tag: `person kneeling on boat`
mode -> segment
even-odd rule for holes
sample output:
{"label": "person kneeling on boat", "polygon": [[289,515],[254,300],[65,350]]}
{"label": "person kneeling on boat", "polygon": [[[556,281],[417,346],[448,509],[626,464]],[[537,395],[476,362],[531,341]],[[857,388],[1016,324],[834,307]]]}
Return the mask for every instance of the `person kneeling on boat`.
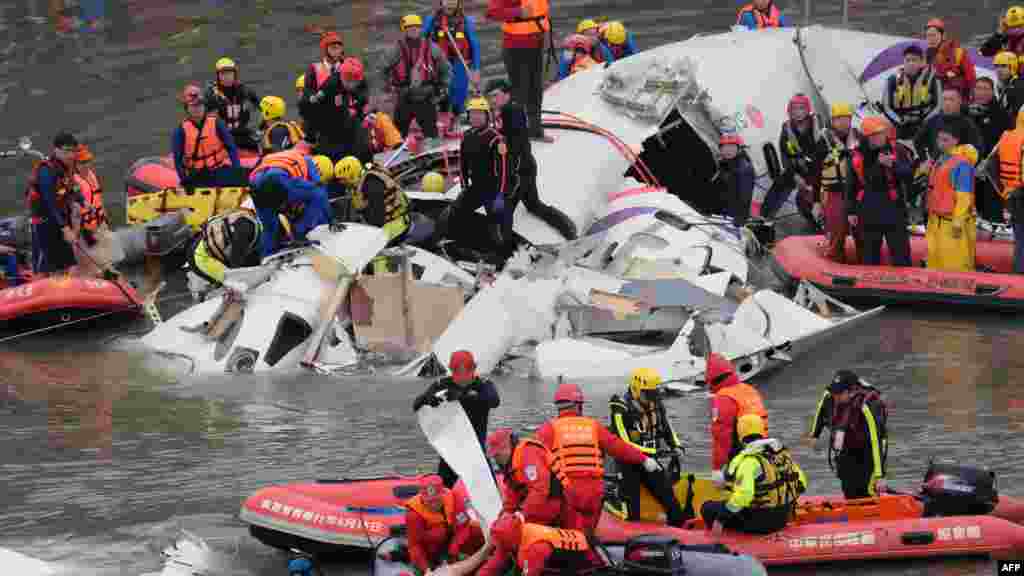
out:
{"label": "person kneeling on boat", "polygon": [[823,130],[818,116],[814,114],[810,98],[800,92],[791,98],[787,106],[788,119],[783,123],[778,144],[783,169],[783,173],[766,195],[761,213],[767,217],[774,216],[786,201],[794,185],[797,191],[796,204],[799,211],[809,223],[814,224],[813,206],[822,167],[822,161],[827,154],[827,146],[823,138]]}
{"label": "person kneeling on boat", "polygon": [[761,417],[767,427],[767,413],[760,393],[750,385],[740,381],[731,362],[718,353],[711,353],[707,358],[705,380],[713,395],[711,401],[712,465],[712,479],[720,486],[724,481],[724,467],[740,452],[742,436],[737,431],[738,420],[748,414],[755,414]]}
{"label": "person kneeling on boat", "polygon": [[76,268],[76,261],[73,247],[78,241],[78,237],[73,228],[70,212],[77,201],[75,191],[77,187],[73,177],[79,142],[71,132],[61,132],[54,138],[54,151],[52,157],[36,163],[28,180],[26,197],[31,215],[33,260],[32,269],[37,274],[55,273]]}
{"label": "person kneeling on boat", "polygon": [[910,162],[892,142],[890,124],[880,117],[864,118],[861,127],[863,138],[858,149],[854,151],[850,162],[853,177],[847,179],[848,220],[852,228],[861,227],[862,243],[862,260],[864,265],[881,265],[881,243],[887,243],[892,266],[911,266],[909,235],[907,228],[907,209],[904,190],[908,188],[913,175],[913,169]]}
{"label": "person kneeling on boat", "polygon": [[231,133],[223,121],[213,114],[208,114],[207,105],[198,86],[190,85],[184,89],[181,97],[187,116],[173,134],[172,149],[177,173],[181,187],[188,189],[200,187],[223,187],[239,185],[239,177],[240,165],[238,151]]}
{"label": "person kneeling on boat", "polygon": [[[425,405],[438,406],[444,401],[458,401],[472,424],[481,450],[485,448],[485,439],[490,411],[500,406],[500,398],[493,382],[479,377],[476,372],[475,359],[470,351],[459,350],[452,353],[449,362],[450,376],[440,379],[417,397],[413,404],[413,411],[418,410]],[[439,464],[438,473],[444,481],[445,486],[453,487],[458,477],[446,461],[442,458]]]}
{"label": "person kneeling on boat", "polygon": [[759,534],[767,534],[783,529],[794,513],[798,496],[807,490],[807,480],[805,474],[793,460],[789,452],[779,440],[767,437],[763,419],[755,414],[748,414],[739,419],[737,430],[745,447],[729,463],[725,473],[725,491],[730,495],[726,501],[709,501],[702,504],[701,515],[705,524],[716,535],[721,534],[724,528],[741,532]]}
{"label": "person kneeling on boat", "polygon": [[262,116],[260,150],[263,155],[290,149],[304,139],[305,135],[300,125],[296,122],[284,120],[286,105],[282,98],[275,96],[265,96],[260,102],[260,108]]}
{"label": "person kneeling on boat", "polygon": [[[609,402],[610,414],[613,430],[623,440],[650,457],[656,457],[661,446],[681,456],[684,449],[668,418],[660,395],[661,376],[656,370],[648,368],[637,368],[631,375],[628,389],[624,397],[614,395]],[[666,510],[668,525],[681,528],[687,519],[673,489],[674,480],[663,470],[650,472],[641,466],[620,466],[628,516],[630,520],[640,519],[640,486],[644,485]]]}
{"label": "person kneeling on boat", "polygon": [[562,54],[560,58],[557,79],[562,80],[577,72],[586,70],[599,64],[591,55],[593,51],[593,40],[588,36],[581,34],[572,34],[562,44]]}
{"label": "person kneeling on boat", "polygon": [[502,514],[491,528],[491,539],[495,547],[492,553],[478,572],[476,576],[502,576],[513,563],[522,576],[539,576],[544,573],[573,574],[587,573],[603,564],[593,552],[585,534],[580,530],[560,529],[524,521],[520,514]]}
{"label": "person kneeling on boat", "polygon": [[975,263],[976,219],[974,207],[974,162],[978,159],[976,150],[960,146],[965,131],[959,118],[949,118],[938,131],[937,142],[943,153],[933,167],[929,178],[927,239],[928,245],[927,265],[929,269],[966,272],[973,272]]}
{"label": "person kneeling on boat", "polygon": [[548,452],[544,445],[534,438],[521,438],[510,429],[503,428],[494,431],[487,437],[487,453],[503,476],[503,511],[509,513],[520,512],[526,522],[555,526],[559,523],[563,503],[563,490],[556,477],[550,472]]}
{"label": "person kneeling on boat", "polygon": [[725,190],[725,197],[728,214],[732,219],[735,226],[744,226],[749,219],[756,177],[755,171],[746,150],[744,140],[739,134],[733,133],[721,134],[719,145],[720,158],[719,165],[720,174]]}
{"label": "person kneeling on boat", "polygon": [[288,150],[264,156],[253,170],[250,177],[251,196],[256,207],[256,211],[263,228],[260,244],[260,256],[265,257],[274,251],[278,230],[278,216],[285,211],[289,204],[302,204],[302,218],[293,224],[293,234],[296,240],[304,240],[307,233],[318,225],[332,223],[333,216],[322,177],[312,157],[293,150]]}
{"label": "person kneeling on boat", "polygon": [[406,501],[405,523],[410,560],[414,567],[424,574],[446,561],[455,561],[462,555],[470,555],[485,543],[479,524],[473,522],[468,510],[466,490],[458,491],[446,488],[440,476],[431,474],[422,479],[420,493]]}
{"label": "person kneeling on boat", "polygon": [[887,454],[887,407],[878,390],[849,370],[838,370],[819,402],[810,431],[804,440],[811,445],[826,427],[830,429],[830,438],[828,450],[828,462],[832,465],[832,454],[836,453],[835,466],[836,473],[841,482],[844,495],[847,499],[863,498],[876,496],[884,492]]}

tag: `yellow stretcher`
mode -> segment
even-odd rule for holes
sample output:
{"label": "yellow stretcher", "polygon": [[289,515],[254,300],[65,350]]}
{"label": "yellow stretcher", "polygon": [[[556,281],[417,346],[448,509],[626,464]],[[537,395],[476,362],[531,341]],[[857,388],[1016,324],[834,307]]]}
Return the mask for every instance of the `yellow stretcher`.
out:
{"label": "yellow stretcher", "polygon": [[224,187],[222,188],[196,188],[190,195],[182,188],[169,188],[155,192],[137,195],[128,199],[126,210],[126,221],[128,225],[144,224],[166,213],[181,210],[187,210],[185,219],[192,229],[198,231],[201,225],[211,217],[240,207],[249,194],[249,187]]}

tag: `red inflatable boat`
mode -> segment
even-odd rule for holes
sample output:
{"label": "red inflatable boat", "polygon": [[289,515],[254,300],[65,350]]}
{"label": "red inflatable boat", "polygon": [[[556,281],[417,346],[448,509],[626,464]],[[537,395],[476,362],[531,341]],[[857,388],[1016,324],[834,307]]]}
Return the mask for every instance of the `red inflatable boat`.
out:
{"label": "red inflatable boat", "polygon": [[[1003,309],[1024,308],[1024,275],[1011,274],[1014,244],[1006,241],[978,241],[976,245],[976,261],[978,268],[991,272],[948,272],[923,268],[919,265],[927,257],[927,240],[923,237],[914,235],[910,238],[913,267],[894,267],[889,265],[888,251],[883,247],[882,258],[885,265],[879,266],[848,265],[835,263],[824,256],[824,236],[790,236],[776,243],[773,249],[774,267],[784,280],[794,281],[805,280],[842,299],[868,299],[892,302],[919,302],[966,305]],[[849,239],[845,250],[850,257],[856,253],[853,240]]]}
{"label": "red inflatable boat", "polygon": [[[125,178],[126,193],[127,199],[142,194],[154,193],[164,189],[177,187],[180,183],[175,169],[173,157],[168,155],[166,156],[141,158],[131,165]],[[241,165],[246,168],[253,168],[260,156],[253,150],[239,149],[239,157]]]}
{"label": "red inflatable boat", "polygon": [[[923,517],[923,505],[914,495],[885,495],[879,498],[847,502],[840,496],[802,498],[797,521],[783,531],[767,536],[728,534],[721,541],[732,550],[754,556],[766,564],[792,564],[842,560],[975,555],[1008,556],[1024,548],[1024,511],[1021,500],[1000,496],[998,505],[991,515]],[[283,549],[294,548],[320,554],[344,547],[374,548],[386,539],[404,534],[404,501],[419,492],[419,477],[391,477],[364,480],[322,481],[265,488],[250,496],[241,507],[240,518],[249,525],[251,534],[265,544]],[[671,535],[688,545],[712,543],[712,535],[696,520],[686,531],[653,523],[624,521],[606,512],[598,528],[598,537],[606,543],[624,543],[634,536],[656,532]]]}
{"label": "red inflatable boat", "polygon": [[0,322],[47,320],[57,322],[67,322],[107,312],[112,315],[116,313],[137,314],[141,309],[142,301],[135,290],[124,281],[115,282],[97,278],[84,278],[68,276],[59,276],[30,280],[17,286],[0,289]]}

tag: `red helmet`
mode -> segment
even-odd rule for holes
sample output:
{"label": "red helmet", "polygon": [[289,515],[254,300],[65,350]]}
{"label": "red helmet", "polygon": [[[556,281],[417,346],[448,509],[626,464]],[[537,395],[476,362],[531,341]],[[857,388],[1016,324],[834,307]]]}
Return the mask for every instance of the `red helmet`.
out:
{"label": "red helmet", "polygon": [[457,350],[450,355],[449,368],[453,371],[460,369],[475,369],[476,367],[475,360],[471,351],[465,350]]}
{"label": "red helmet", "polygon": [[511,428],[501,428],[493,431],[487,438],[487,454],[491,456],[498,452],[507,451],[511,451],[513,447],[515,434]]}
{"label": "red helmet", "polygon": [[717,392],[717,390],[729,383],[737,380],[733,364],[723,356],[717,353],[710,353],[706,362],[705,382],[713,392]]}
{"label": "red helmet", "polygon": [[494,523],[491,528],[491,535],[494,542],[503,549],[510,551],[518,549],[521,539],[521,533],[522,523],[516,515],[505,513],[500,516]]}
{"label": "red helmet", "polygon": [[790,100],[787,106],[787,113],[792,115],[792,111],[795,106],[802,105],[808,112],[812,112],[812,104],[810,98],[804,94],[800,93],[796,93]]}
{"label": "red helmet", "polygon": [[875,134],[883,132],[889,132],[889,124],[886,120],[879,116],[871,116],[863,120],[861,124],[861,132],[864,137],[869,137]]}
{"label": "red helmet", "polygon": [[202,101],[202,92],[199,86],[193,84],[189,84],[183,90],[180,99],[185,105],[196,103]]}
{"label": "red helmet", "polygon": [[362,81],[364,78],[364,71],[362,63],[356,58],[352,57],[348,57],[342,62],[340,71],[342,79],[348,81]]}
{"label": "red helmet", "polygon": [[436,474],[430,474],[422,478],[420,482],[421,492],[425,500],[435,500],[443,495],[443,492],[445,488],[442,478]]}
{"label": "red helmet", "polygon": [[592,39],[586,35],[580,34],[572,34],[567,38],[563,44],[563,48],[571,50],[578,50],[586,52],[590,51],[592,47]]}
{"label": "red helmet", "polygon": [[744,142],[742,138],[739,134],[733,133],[727,133],[721,135],[719,145],[722,146],[730,144],[738,146],[743,146]]}
{"label": "red helmet", "polygon": [[579,404],[584,403],[584,396],[579,386],[573,383],[561,383],[555,392],[553,400],[555,404],[569,402]]}
{"label": "red helmet", "polygon": [[927,23],[925,27],[925,31],[929,28],[935,28],[941,32],[944,32],[945,28],[944,20],[937,18],[931,18]]}
{"label": "red helmet", "polygon": [[321,34],[320,45],[322,56],[326,57],[328,47],[333,44],[340,44],[344,49],[344,43],[341,36],[336,31],[331,31]]}

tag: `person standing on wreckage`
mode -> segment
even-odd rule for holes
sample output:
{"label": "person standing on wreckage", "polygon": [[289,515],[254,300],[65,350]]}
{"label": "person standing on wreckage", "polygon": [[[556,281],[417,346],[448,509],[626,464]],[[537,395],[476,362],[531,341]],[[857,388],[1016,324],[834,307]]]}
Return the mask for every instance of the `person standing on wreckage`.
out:
{"label": "person standing on wreckage", "polygon": [[[488,422],[490,411],[500,406],[500,398],[496,387],[492,381],[479,377],[476,371],[475,359],[470,351],[459,350],[452,353],[449,362],[450,375],[437,381],[414,400],[413,407],[414,412],[426,405],[437,407],[444,401],[459,401],[474,429],[481,451],[485,449]],[[438,467],[438,474],[443,479],[445,487],[452,488],[459,477],[442,457]]]}

